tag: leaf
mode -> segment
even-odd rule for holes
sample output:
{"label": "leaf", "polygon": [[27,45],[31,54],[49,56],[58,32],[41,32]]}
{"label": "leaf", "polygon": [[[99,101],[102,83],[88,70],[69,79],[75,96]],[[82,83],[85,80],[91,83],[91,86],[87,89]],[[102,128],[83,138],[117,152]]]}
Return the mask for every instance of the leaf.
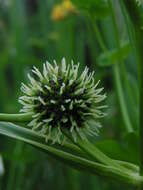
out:
{"label": "leaf", "polygon": [[124,139],[124,146],[127,150],[128,149],[129,154],[128,155],[128,160],[129,160],[134,163],[138,164],[140,163],[139,159],[140,161],[139,156],[139,135],[137,133],[133,132],[132,133],[128,133],[124,136],[123,141]]}
{"label": "leaf", "polygon": [[99,149],[109,156],[114,159],[119,159],[124,160],[124,157],[121,155],[124,155],[126,153],[124,148],[122,147],[120,143],[115,140],[102,140],[104,141],[100,141],[94,144],[99,148]]}
{"label": "leaf", "polygon": [[87,171],[91,173],[100,175],[109,176],[109,170],[112,170],[111,166],[108,171],[108,167],[105,166],[96,162],[91,161],[86,159],[83,157],[76,156],[74,153],[71,154],[67,152],[62,150],[62,146],[59,147],[61,148],[56,148],[51,145],[49,145],[45,143],[45,139],[44,137],[29,129],[27,129],[11,123],[0,122],[0,134],[2,134],[15,139],[23,141],[41,150],[51,156],[55,159],[63,161],[65,163],[66,163],[74,168],[81,170]]}
{"label": "leaf", "polygon": [[138,175],[134,176],[130,175],[126,175],[123,171],[123,173],[117,168],[110,166],[106,166],[102,164],[87,159],[83,157],[77,156],[73,153],[72,154],[62,150],[62,145],[60,148],[56,148],[51,145],[45,143],[45,139],[44,137],[29,129],[27,129],[11,123],[1,122],[0,123],[0,134],[25,142],[41,150],[51,156],[55,159],[60,160],[65,163],[74,168],[79,170],[83,170],[93,174],[97,174],[101,176],[112,177],[130,184],[137,185],[141,183],[143,179],[139,176]]}
{"label": "leaf", "polygon": [[135,133],[129,133],[123,140],[123,142],[119,143],[118,141],[114,140],[105,140],[98,142],[95,143],[96,146],[103,152],[108,156],[112,158],[112,159],[121,160],[129,162],[136,164],[139,164],[139,159],[138,154],[139,156],[138,144],[137,135],[136,137]]}
{"label": "leaf", "polygon": [[110,12],[109,9],[107,2],[106,2],[103,0],[87,0],[89,1],[85,0],[80,1],[78,0],[73,0],[74,5],[78,8],[79,11],[84,11],[86,13],[96,16],[98,18],[103,18],[109,15]]}
{"label": "leaf", "polygon": [[124,43],[126,44],[122,45],[120,51],[117,49],[113,49],[109,51],[105,52],[107,53],[102,53],[99,57],[97,61],[98,65],[100,66],[107,67],[105,66],[110,66],[117,63],[120,60],[124,60],[128,55],[130,53],[131,47],[130,43]]}

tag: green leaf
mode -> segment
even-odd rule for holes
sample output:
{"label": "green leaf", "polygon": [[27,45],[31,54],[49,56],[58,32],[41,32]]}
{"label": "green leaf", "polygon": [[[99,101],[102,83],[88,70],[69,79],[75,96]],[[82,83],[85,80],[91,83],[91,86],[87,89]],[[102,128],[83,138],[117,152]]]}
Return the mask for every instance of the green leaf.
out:
{"label": "green leaf", "polygon": [[60,148],[56,148],[51,145],[47,144],[46,145],[45,139],[44,137],[31,130],[19,126],[11,123],[1,122],[0,123],[0,134],[25,142],[41,150],[51,156],[55,159],[60,160],[72,167],[77,169],[82,170],[89,172],[93,174],[97,174],[103,176],[112,177],[130,184],[137,185],[143,183],[143,178],[137,174],[127,173],[122,172],[117,168],[110,166],[106,166],[102,164],[89,160],[83,157],[77,156],[73,153],[72,154],[62,150],[62,145]]}
{"label": "green leaf", "polygon": [[104,0],[87,0],[89,1],[85,0],[80,1],[78,0],[73,0],[74,5],[77,7],[79,11],[84,11],[86,13],[96,16],[98,18],[103,18],[109,15],[110,11],[109,12],[109,8],[107,4]]}
{"label": "green leaf", "polygon": [[106,140],[100,141],[95,143],[96,147],[97,147],[108,156],[112,158],[112,159],[121,160],[129,162],[136,164],[139,164],[139,157],[138,142],[138,138],[135,133],[129,133],[123,140],[121,143],[115,140]]}
{"label": "green leaf", "polygon": [[126,151],[122,146],[120,143],[115,140],[103,140],[101,141],[100,141],[94,144],[99,148],[99,149],[109,156],[114,159],[118,159],[125,160],[124,158],[125,158]]}
{"label": "green leaf", "polygon": [[113,49],[109,51],[105,52],[107,53],[102,53],[98,58],[97,62],[99,66],[104,66],[102,67],[110,66],[117,63],[118,61],[122,59],[123,60],[127,57],[130,52],[131,48],[131,47],[130,43],[124,43],[126,44],[122,45],[120,51],[117,49]]}
{"label": "green leaf", "polygon": [[[23,141],[45,152],[49,155],[56,159],[63,161],[73,167],[77,169],[83,169],[89,172],[96,174],[102,172],[104,173],[103,170],[105,169],[105,174],[107,169],[109,168],[103,165],[80,157],[75,155],[74,153],[71,154],[63,150],[62,149],[63,146],[60,146],[60,148],[53,147],[56,145],[50,145],[50,142],[48,143],[45,142],[45,137],[41,136],[37,133],[29,129],[27,129],[11,123],[0,122],[0,134],[2,134],[15,139]],[[63,148],[67,148],[69,146],[67,145]]]}
{"label": "green leaf", "polygon": [[133,132],[132,133],[128,133],[124,136],[123,141],[124,139],[124,145],[123,143],[124,148],[125,148],[127,149],[129,153],[128,156],[128,160],[136,164],[139,164],[140,161],[138,160],[140,160],[139,155],[139,135],[137,133]]}

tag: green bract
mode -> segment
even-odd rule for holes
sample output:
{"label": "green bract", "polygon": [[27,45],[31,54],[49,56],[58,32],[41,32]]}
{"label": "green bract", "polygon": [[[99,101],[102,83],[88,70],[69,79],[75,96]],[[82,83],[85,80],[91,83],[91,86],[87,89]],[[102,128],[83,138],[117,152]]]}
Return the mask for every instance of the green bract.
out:
{"label": "green bract", "polygon": [[[29,113],[33,112],[33,120],[28,124],[34,128],[32,129],[37,131],[41,134],[45,135],[47,141],[51,137],[55,143],[57,140],[60,144],[65,138],[61,129],[67,128],[71,133],[76,142],[77,135],[86,140],[87,134],[92,135],[97,135],[100,127],[101,126],[97,119],[106,115],[100,110],[106,106],[100,106],[100,102],[105,99],[106,96],[100,94],[103,88],[97,89],[99,82],[95,83],[94,76],[94,72],[90,73],[88,68],[86,66],[80,77],[78,72],[79,68],[79,62],[76,66],[71,60],[71,64],[67,64],[65,59],[63,58],[60,66],[57,65],[56,61],[54,61],[54,66],[47,62],[43,66],[43,73],[41,73],[35,66],[32,71],[32,75],[28,74],[28,76],[30,83],[26,85],[22,83],[21,89],[25,96],[20,97],[19,101],[23,106],[22,112]],[[90,125],[94,120],[94,125]]]}

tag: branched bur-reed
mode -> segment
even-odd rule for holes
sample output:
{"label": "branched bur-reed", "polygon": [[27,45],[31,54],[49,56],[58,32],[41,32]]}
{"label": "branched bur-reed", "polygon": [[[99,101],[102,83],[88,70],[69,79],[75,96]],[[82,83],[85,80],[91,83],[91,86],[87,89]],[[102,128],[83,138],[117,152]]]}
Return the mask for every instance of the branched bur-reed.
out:
{"label": "branched bur-reed", "polygon": [[[20,112],[29,113],[33,113],[32,121],[28,124],[36,131],[45,136],[47,140],[52,138],[54,142],[58,141],[60,144],[66,137],[62,134],[62,129],[67,128],[70,132],[75,142],[78,134],[82,139],[86,139],[88,135],[97,135],[101,126],[97,118],[103,117],[105,115],[101,110],[106,106],[101,106],[99,103],[105,99],[105,94],[101,94],[103,88],[97,88],[99,81],[96,84],[94,77],[94,72],[89,72],[89,70],[86,66],[84,70],[79,76],[79,63],[75,65],[72,60],[70,64],[67,64],[65,59],[63,58],[60,65],[57,64],[55,60],[53,65],[47,62],[43,65],[43,73],[41,73],[35,66],[32,70],[32,75],[28,74],[28,76],[30,83],[26,85],[22,83],[21,89],[25,96],[20,97],[19,101],[23,106]],[[91,125],[91,121],[94,121],[94,125]]]}

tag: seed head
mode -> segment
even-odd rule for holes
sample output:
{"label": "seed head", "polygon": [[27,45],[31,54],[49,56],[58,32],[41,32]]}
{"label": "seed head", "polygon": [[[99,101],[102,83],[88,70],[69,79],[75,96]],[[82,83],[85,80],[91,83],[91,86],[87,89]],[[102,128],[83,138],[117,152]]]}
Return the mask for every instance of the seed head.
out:
{"label": "seed head", "polygon": [[[43,65],[43,74],[34,66],[32,70],[32,75],[28,74],[29,82],[28,86],[22,83],[21,89],[25,96],[20,97],[19,101],[23,106],[21,112],[29,113],[33,112],[33,119],[29,124],[33,129],[46,137],[46,140],[51,139],[55,142],[62,142],[65,137],[63,134],[61,129],[67,128],[76,142],[77,135],[86,140],[87,135],[97,135],[100,127],[100,124],[97,119],[105,115],[101,110],[106,106],[101,106],[99,103],[105,99],[105,94],[102,95],[101,92],[104,88],[97,88],[99,81],[95,84],[94,76],[94,72],[89,72],[89,70],[86,66],[84,70],[79,76],[79,64],[74,64],[72,60],[70,64],[67,64],[65,59],[63,58],[60,65],[57,65],[55,60],[53,65],[48,62]],[[94,121],[94,126],[90,123]]]}

